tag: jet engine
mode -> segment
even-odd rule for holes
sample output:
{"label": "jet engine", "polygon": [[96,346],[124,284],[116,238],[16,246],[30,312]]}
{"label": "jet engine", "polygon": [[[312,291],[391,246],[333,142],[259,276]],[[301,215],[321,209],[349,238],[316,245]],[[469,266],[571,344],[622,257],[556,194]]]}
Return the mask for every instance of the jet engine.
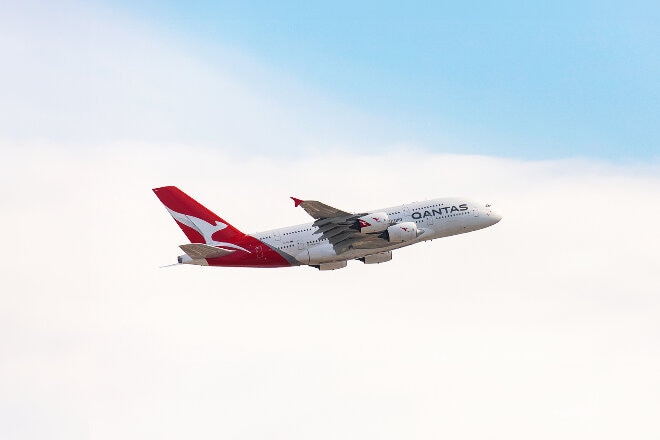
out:
{"label": "jet engine", "polygon": [[358,218],[355,226],[360,232],[364,234],[377,232],[381,232],[386,230],[390,224],[388,215],[383,212],[379,212],[373,213]]}
{"label": "jet engine", "polygon": [[304,264],[316,264],[330,260],[336,257],[336,253],[332,245],[328,243],[325,243],[320,245],[312,247],[306,250],[302,251],[294,257],[300,262]]}
{"label": "jet engine", "polygon": [[359,258],[359,260],[366,264],[377,264],[385,262],[392,260],[392,251],[387,251],[369,255],[362,258]]}
{"label": "jet engine", "polygon": [[347,266],[347,261],[343,260],[345,261],[332,262],[328,263],[322,263],[318,265],[313,266],[322,271],[335,270],[339,269],[344,268]]}
{"label": "jet engine", "polygon": [[419,230],[415,222],[402,222],[391,226],[387,228],[385,234],[385,238],[390,242],[395,243],[408,241],[416,238],[421,235],[423,231]]}

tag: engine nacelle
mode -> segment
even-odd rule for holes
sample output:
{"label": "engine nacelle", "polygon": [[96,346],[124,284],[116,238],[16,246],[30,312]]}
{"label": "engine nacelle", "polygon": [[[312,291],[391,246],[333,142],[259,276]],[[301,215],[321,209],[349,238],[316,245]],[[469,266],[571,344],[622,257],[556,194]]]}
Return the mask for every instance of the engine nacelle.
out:
{"label": "engine nacelle", "polygon": [[382,252],[365,256],[365,257],[358,259],[365,264],[377,264],[385,262],[392,260],[392,251],[385,251],[387,252]]}
{"label": "engine nacelle", "polygon": [[357,227],[359,228],[360,232],[364,234],[377,232],[381,232],[386,230],[390,224],[388,215],[384,212],[378,212],[369,214],[368,214],[357,219]]}
{"label": "engine nacelle", "polygon": [[402,222],[391,226],[387,228],[386,236],[389,242],[397,243],[412,240],[416,238],[421,235],[422,231],[418,229],[416,222]]}
{"label": "engine nacelle", "polygon": [[315,265],[315,267],[322,271],[335,270],[339,269],[344,268],[348,265],[346,260],[342,261],[326,263],[322,263],[318,265]]}
{"label": "engine nacelle", "polygon": [[300,262],[304,264],[313,264],[331,260],[336,257],[336,253],[332,245],[328,243],[324,243],[310,248],[302,251],[296,255],[296,259]]}

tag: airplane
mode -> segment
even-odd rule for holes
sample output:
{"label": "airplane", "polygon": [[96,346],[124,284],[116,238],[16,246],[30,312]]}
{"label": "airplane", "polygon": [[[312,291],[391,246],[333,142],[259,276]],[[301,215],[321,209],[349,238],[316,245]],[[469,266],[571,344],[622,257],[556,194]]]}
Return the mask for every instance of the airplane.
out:
{"label": "airplane", "polygon": [[152,189],[191,243],[178,246],[186,253],[177,257],[177,264],[230,267],[273,268],[307,265],[322,270],[334,270],[346,267],[349,260],[358,260],[366,264],[384,263],[391,260],[393,250],[421,242],[474,231],[495,225],[503,216],[489,204],[462,198],[442,198],[356,213],[347,212],[313,200],[302,200],[291,196],[295,207],[301,207],[313,218],[314,222],[249,234],[241,232],[225,220],[212,212],[175,186],[166,186]]}

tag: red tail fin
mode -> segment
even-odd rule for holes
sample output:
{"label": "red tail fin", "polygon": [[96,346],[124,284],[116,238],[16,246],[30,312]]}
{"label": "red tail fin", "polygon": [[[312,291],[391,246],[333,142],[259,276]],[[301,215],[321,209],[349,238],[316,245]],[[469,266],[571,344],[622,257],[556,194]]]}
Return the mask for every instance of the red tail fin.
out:
{"label": "red tail fin", "polygon": [[171,186],[152,189],[154,192],[192,243],[203,243],[214,246],[226,246],[236,242],[244,237],[243,233],[215,214],[176,187]]}

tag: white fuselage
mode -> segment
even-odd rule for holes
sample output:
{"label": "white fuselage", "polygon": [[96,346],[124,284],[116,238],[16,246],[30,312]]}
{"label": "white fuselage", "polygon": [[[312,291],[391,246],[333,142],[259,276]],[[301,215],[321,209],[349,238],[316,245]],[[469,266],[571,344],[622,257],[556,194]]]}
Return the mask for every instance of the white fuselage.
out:
{"label": "white fuselage", "polygon": [[385,212],[392,223],[414,222],[422,233],[416,238],[404,242],[389,243],[385,246],[374,249],[350,249],[336,255],[327,239],[322,239],[317,227],[310,223],[303,224],[256,233],[250,235],[282,253],[287,254],[303,264],[316,264],[350,260],[389,251],[416,243],[473,231],[493,225],[501,219],[501,215],[488,204],[477,202],[473,200],[460,198],[444,198],[412,203],[395,207],[366,211],[370,212]]}

